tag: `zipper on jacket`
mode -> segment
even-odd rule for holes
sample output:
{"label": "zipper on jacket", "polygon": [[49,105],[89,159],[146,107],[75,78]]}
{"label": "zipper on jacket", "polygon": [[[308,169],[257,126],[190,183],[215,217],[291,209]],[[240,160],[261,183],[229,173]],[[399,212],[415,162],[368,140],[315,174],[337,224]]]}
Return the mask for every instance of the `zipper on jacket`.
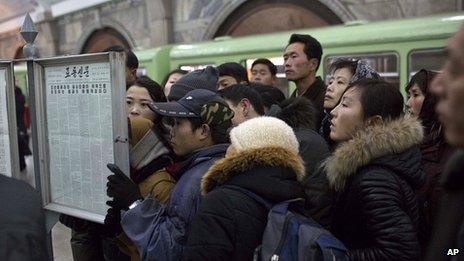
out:
{"label": "zipper on jacket", "polygon": [[289,215],[288,214],[285,218],[284,223],[284,229],[282,233],[282,236],[274,253],[271,258],[271,261],[278,261],[279,259],[279,255],[281,251],[288,232],[288,224],[290,220],[291,216]]}

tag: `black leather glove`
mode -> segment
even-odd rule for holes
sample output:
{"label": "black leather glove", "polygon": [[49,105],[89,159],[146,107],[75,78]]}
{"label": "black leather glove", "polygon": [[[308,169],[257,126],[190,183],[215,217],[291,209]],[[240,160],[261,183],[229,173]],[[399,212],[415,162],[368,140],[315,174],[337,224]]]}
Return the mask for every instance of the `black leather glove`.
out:
{"label": "black leather glove", "polygon": [[59,219],[59,221],[67,227],[77,232],[80,232],[85,230],[88,229],[89,225],[89,221],[85,220],[71,216],[64,214],[60,214]]}
{"label": "black leather glove", "polygon": [[108,176],[107,189],[107,195],[113,198],[113,205],[115,208],[127,210],[130,205],[134,202],[138,200],[143,198],[141,195],[137,184],[136,184],[128,177],[115,165],[110,163],[106,165],[110,171],[115,174]]}
{"label": "black leather glove", "polygon": [[[120,213],[120,209],[112,207],[110,207],[107,211],[104,222],[104,235],[111,238],[115,237],[122,233],[121,218]],[[111,206],[113,201],[108,201],[110,202],[106,203]]]}

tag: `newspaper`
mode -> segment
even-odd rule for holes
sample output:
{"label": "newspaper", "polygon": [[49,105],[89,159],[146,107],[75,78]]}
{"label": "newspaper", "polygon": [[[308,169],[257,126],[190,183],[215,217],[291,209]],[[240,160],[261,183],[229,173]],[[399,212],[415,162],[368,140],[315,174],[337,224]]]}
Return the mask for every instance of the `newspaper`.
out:
{"label": "newspaper", "polygon": [[112,173],[105,167],[107,163],[114,162],[111,86],[110,69],[110,63],[91,63],[62,66],[45,67],[46,109],[46,117],[48,134],[50,179],[50,194],[52,202],[98,214],[105,215],[107,207],[105,203],[108,199],[106,195],[106,177]]}
{"label": "newspaper", "polygon": [[9,129],[7,109],[7,105],[6,90],[7,86],[6,77],[7,72],[6,69],[0,69],[0,174],[5,175],[10,177],[12,176],[11,169],[11,154],[10,150]]}

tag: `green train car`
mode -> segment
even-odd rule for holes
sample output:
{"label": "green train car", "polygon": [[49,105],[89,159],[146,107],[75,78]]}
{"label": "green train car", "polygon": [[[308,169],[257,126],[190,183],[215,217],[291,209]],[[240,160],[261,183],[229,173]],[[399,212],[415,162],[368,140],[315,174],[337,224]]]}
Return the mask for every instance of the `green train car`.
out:
{"label": "green train car", "polygon": [[[318,74],[326,78],[331,63],[336,59],[344,57],[364,60],[379,72],[383,78],[398,87],[404,94],[404,87],[410,77],[421,68],[437,71],[441,69],[445,58],[443,48],[447,39],[453,35],[464,22],[464,12],[432,16],[407,19],[375,22],[357,21],[347,23],[342,25],[285,32],[233,38],[229,37],[220,37],[211,41],[189,44],[176,44],[147,49],[139,49],[134,51],[139,60],[138,75],[148,75],[160,84],[169,71],[178,68],[189,70],[203,68],[208,65],[218,65],[225,62],[238,62],[250,69],[252,63],[255,59],[263,57],[270,59],[277,65],[280,82],[279,88],[287,95],[293,90],[294,86],[285,80],[282,54],[292,33],[310,34],[321,42],[324,52]],[[25,65],[16,65],[15,72],[17,85],[27,94],[26,88],[26,74]]]}
{"label": "green train car", "polygon": [[137,72],[138,75],[146,75],[161,84],[165,76],[169,73],[171,69],[170,58],[170,52],[173,46],[171,45],[167,45],[165,46],[157,47],[157,48],[141,50],[142,49],[136,50],[134,52],[139,60],[139,68]]}
{"label": "green train car", "polygon": [[274,62],[278,67],[278,75],[281,80],[281,88],[287,95],[292,88],[285,80],[282,54],[292,33],[310,34],[321,42],[323,49],[322,65],[317,74],[326,77],[331,62],[338,58],[345,57],[365,60],[380,73],[384,79],[399,87],[405,86],[410,76],[422,68],[433,70],[440,70],[445,58],[443,48],[447,39],[457,31],[464,21],[464,12],[450,14],[391,21],[369,22],[356,21],[343,25],[270,34],[242,37],[238,38],[222,37],[211,41],[193,44],[184,44],[174,45],[170,52],[170,68],[196,69],[209,65],[218,65],[225,62],[238,62],[250,68],[253,61],[258,58],[265,57]]}

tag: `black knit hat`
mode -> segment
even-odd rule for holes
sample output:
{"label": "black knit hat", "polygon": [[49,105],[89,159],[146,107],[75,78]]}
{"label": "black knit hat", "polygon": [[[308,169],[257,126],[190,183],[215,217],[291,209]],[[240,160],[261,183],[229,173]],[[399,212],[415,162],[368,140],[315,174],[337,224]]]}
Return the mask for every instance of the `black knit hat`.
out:
{"label": "black knit hat", "polygon": [[182,77],[173,84],[169,93],[168,98],[169,101],[176,101],[183,97],[192,90],[197,89],[206,89],[215,92],[217,91],[218,73],[217,69],[213,67],[209,66],[204,69],[194,71],[187,74]]}

